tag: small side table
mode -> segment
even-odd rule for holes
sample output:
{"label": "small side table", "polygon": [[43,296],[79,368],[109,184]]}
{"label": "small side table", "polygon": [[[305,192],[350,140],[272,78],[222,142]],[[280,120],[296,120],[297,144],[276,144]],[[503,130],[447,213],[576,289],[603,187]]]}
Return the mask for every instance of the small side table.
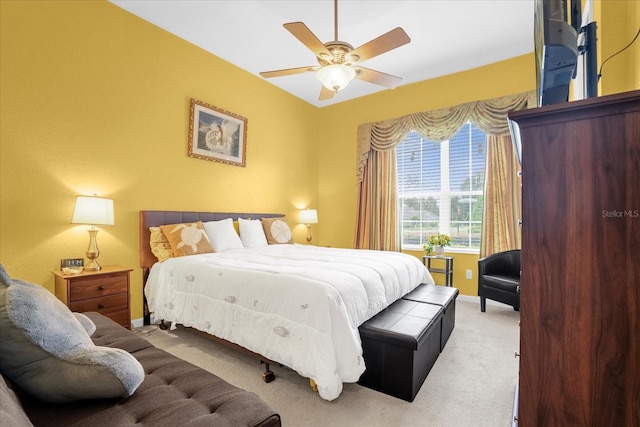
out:
{"label": "small side table", "polygon": [[[443,274],[445,277],[445,286],[452,287],[453,285],[453,257],[449,256],[442,256],[424,255],[422,258],[423,263],[431,273]],[[440,261],[444,261],[444,268],[432,268],[431,264],[433,260]]]}
{"label": "small side table", "polygon": [[129,274],[133,269],[113,265],[111,266],[104,266],[98,271],[84,271],[78,274],[65,274],[61,271],[53,271],[55,278],[55,295],[73,311],[77,312],[92,311],[97,311],[125,327],[131,330],[130,315],[130,281]]}

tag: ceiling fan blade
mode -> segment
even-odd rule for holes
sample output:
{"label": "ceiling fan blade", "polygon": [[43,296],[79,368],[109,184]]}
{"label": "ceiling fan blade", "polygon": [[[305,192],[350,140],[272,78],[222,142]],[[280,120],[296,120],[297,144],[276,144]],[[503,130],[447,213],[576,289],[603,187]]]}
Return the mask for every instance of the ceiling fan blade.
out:
{"label": "ceiling fan blade", "polygon": [[300,41],[317,56],[321,54],[325,54],[331,57],[331,54],[325,46],[305,24],[301,22],[283,23],[284,27],[295,37]]}
{"label": "ceiling fan blade", "polygon": [[320,67],[314,66],[309,66],[305,67],[301,67],[285,69],[269,71],[259,73],[262,77],[267,78],[277,77],[291,75],[304,73],[305,72],[317,70]]}
{"label": "ceiling fan blade", "polygon": [[379,55],[406,44],[410,42],[411,40],[404,30],[398,27],[360,46],[349,53],[350,57],[358,56],[357,61],[361,62]]}
{"label": "ceiling fan blade", "polygon": [[321,101],[328,100],[333,98],[335,94],[335,91],[328,89],[323,85],[321,87],[321,91],[319,96],[319,100]]}
{"label": "ceiling fan blade", "polygon": [[402,82],[402,78],[388,74],[373,70],[362,67],[353,68],[356,70],[356,78],[365,81],[378,85],[393,89]]}

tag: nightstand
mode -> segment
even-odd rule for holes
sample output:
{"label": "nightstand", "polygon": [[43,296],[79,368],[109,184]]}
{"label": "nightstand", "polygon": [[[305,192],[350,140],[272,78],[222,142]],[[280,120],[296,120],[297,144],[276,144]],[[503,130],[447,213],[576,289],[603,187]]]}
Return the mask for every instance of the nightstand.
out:
{"label": "nightstand", "polygon": [[131,330],[130,313],[130,275],[131,269],[115,265],[101,267],[100,271],[84,271],[78,274],[65,274],[61,271],[53,271],[55,278],[55,295],[74,312],[82,312],[93,311],[98,312],[127,328]]}
{"label": "nightstand", "polygon": [[[443,274],[445,278],[445,286],[449,287],[453,286],[453,257],[449,256],[438,256],[426,255],[422,257],[423,263],[431,273]],[[432,268],[431,264],[433,260],[438,261],[442,261],[444,264],[443,268]]]}

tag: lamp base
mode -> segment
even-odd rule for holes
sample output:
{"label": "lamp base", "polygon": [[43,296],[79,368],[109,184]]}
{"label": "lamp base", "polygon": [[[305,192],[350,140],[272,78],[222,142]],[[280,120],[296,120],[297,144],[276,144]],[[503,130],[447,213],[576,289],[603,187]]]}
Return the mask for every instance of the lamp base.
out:
{"label": "lamp base", "polygon": [[307,234],[306,239],[308,243],[309,245],[312,239],[311,229],[311,225],[309,224],[307,224]]}
{"label": "lamp base", "polygon": [[91,271],[97,271],[101,270],[101,266],[98,264],[97,259],[100,253],[97,245],[96,236],[98,231],[99,230],[92,226],[92,228],[88,230],[90,236],[90,240],[88,249],[86,255],[89,261],[84,267],[84,270]]}
{"label": "lamp base", "polygon": [[88,262],[84,267],[84,270],[91,271],[97,271],[101,270],[101,266],[99,265],[97,261],[97,257],[99,256],[99,252],[96,252],[90,253],[89,252],[86,254],[89,261]]}

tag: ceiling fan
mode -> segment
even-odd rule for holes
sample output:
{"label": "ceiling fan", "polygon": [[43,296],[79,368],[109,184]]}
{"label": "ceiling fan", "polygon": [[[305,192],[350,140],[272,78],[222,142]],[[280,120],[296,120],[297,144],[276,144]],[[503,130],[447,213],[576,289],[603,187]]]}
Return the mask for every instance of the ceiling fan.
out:
{"label": "ceiling fan", "polygon": [[334,0],[334,40],[323,44],[303,22],[286,23],[282,25],[316,55],[319,66],[309,66],[270,71],[260,72],[261,77],[270,78],[298,74],[306,72],[317,72],[316,77],[323,83],[319,97],[321,101],[331,99],[337,92],[345,87],[354,78],[389,88],[394,88],[401,82],[402,78],[363,67],[358,64],[410,42],[410,38],[402,28],[398,27],[354,49],[351,44],[338,40],[338,0]]}

